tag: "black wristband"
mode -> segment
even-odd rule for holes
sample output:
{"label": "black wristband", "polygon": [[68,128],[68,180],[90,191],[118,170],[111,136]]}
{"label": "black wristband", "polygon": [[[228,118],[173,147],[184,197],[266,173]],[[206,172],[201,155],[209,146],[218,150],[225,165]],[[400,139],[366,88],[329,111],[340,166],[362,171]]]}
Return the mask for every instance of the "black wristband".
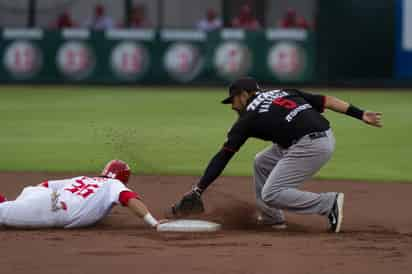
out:
{"label": "black wristband", "polygon": [[352,105],[350,105],[347,110],[346,113],[347,115],[351,116],[360,120],[362,120],[364,112],[364,111]]}

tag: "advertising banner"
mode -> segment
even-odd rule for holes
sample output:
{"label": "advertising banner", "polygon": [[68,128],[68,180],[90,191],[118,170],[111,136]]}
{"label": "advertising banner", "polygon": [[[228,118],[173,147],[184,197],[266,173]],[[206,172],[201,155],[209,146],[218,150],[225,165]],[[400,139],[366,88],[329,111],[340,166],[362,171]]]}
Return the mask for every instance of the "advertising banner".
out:
{"label": "advertising banner", "polygon": [[290,82],[305,82],[314,80],[315,50],[313,34],[304,30],[289,30],[269,29],[255,32],[238,29],[225,29],[210,33],[188,29],[163,29],[159,30],[147,29],[138,30],[120,29],[97,32],[84,29],[67,29],[59,31],[46,31],[39,29],[3,29],[0,33],[0,82],[7,83],[62,83],[140,83],[163,84],[186,83],[202,84],[207,83],[226,83],[238,77],[247,75],[255,77],[261,81],[273,83]]}

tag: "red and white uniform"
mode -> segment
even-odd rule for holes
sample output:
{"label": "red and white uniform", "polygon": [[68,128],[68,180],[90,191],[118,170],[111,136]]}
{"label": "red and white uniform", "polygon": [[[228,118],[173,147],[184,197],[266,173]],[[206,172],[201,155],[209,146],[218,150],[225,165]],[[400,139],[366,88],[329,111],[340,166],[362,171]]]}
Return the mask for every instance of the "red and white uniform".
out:
{"label": "red and white uniform", "polygon": [[127,206],[129,199],[138,197],[137,194],[128,189],[122,182],[116,179],[101,177],[92,177],[81,176],[76,178],[43,182],[40,186],[30,187],[26,187],[17,199],[14,201],[5,202],[0,204],[0,224],[16,227],[60,227],[69,228],[89,226],[97,222],[109,214],[112,207],[117,204],[121,204]]}

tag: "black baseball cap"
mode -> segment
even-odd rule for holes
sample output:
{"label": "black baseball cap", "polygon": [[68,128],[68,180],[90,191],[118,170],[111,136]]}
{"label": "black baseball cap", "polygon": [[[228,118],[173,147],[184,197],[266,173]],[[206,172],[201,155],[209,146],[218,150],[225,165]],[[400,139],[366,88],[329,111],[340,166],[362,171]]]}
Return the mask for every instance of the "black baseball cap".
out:
{"label": "black baseball cap", "polygon": [[243,91],[249,92],[253,92],[259,90],[260,88],[257,82],[254,78],[250,77],[245,77],[235,80],[229,87],[229,97],[228,97],[220,102],[223,104],[231,104],[234,96],[238,95],[239,94]]}

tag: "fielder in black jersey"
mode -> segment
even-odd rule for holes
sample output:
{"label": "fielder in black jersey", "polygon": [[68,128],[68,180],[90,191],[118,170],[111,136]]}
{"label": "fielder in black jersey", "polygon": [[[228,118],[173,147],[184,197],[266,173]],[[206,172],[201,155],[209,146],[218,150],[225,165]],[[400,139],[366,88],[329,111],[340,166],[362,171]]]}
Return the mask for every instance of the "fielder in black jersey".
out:
{"label": "fielder in black jersey", "polygon": [[229,88],[229,97],[222,101],[223,104],[232,104],[232,109],[239,113],[239,117],[230,130],[222,149],[213,157],[200,180],[189,193],[185,194],[181,200],[171,207],[174,216],[179,217],[194,213],[200,213],[205,210],[200,196],[206,189],[221,173],[231,158],[250,137],[272,142],[272,146],[257,154],[254,163],[254,177],[257,205],[259,211],[258,222],[276,228],[287,228],[283,210],[287,210],[301,214],[317,214],[327,216],[329,221],[331,231],[340,232],[343,216],[344,194],[335,192],[319,193],[304,192],[298,189],[304,181],[312,177],[330,158],[334,150],[335,140],[328,121],[322,114],[327,108],[357,118],[372,126],[381,127],[381,113],[362,110],[334,97],[307,93],[296,89],[261,90],[254,78],[241,78],[233,83]]}

